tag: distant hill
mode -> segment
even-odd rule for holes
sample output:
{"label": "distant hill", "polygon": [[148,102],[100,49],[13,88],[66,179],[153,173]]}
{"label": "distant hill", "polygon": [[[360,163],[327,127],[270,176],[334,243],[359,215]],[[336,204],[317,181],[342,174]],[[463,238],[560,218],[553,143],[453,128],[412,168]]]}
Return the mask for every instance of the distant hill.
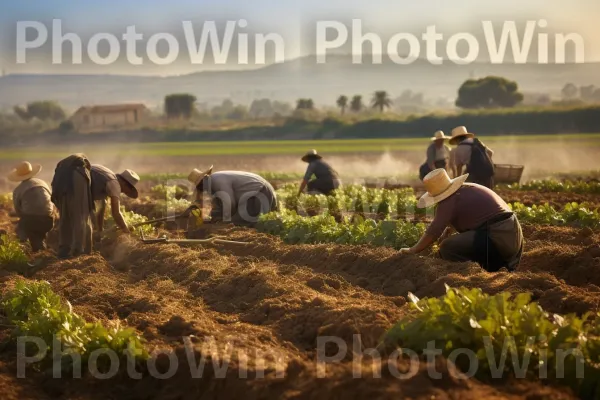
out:
{"label": "distant hill", "polygon": [[0,77],[0,108],[9,107],[35,100],[55,100],[72,109],[84,104],[95,104],[129,102],[143,102],[151,106],[160,106],[165,95],[176,92],[185,92],[195,94],[200,102],[219,102],[226,98],[242,103],[249,103],[256,98],[268,98],[292,102],[301,97],[312,97],[316,104],[334,106],[337,96],[359,94],[369,96],[374,90],[387,90],[393,97],[408,89],[423,93],[430,99],[444,98],[453,99],[460,84],[470,77],[497,75],[516,80],[525,92],[557,94],[567,82],[583,85],[595,84],[600,87],[600,63],[553,65],[526,64],[522,65],[509,64],[497,65],[483,62],[462,66],[447,62],[439,67],[421,59],[408,66],[397,65],[389,61],[379,65],[365,64],[353,64],[349,55],[328,56],[327,64],[317,64],[313,55],[253,70],[204,72],[168,77],[152,77],[105,75],[11,75]]}

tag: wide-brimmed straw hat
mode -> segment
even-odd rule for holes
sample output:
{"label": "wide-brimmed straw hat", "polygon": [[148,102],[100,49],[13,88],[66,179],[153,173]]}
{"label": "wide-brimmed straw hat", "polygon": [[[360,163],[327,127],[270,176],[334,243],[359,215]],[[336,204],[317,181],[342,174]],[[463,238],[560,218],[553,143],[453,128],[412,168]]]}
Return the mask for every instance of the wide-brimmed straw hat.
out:
{"label": "wide-brimmed straw hat", "polygon": [[310,150],[303,156],[301,160],[305,162],[310,158],[316,159],[320,159],[323,157],[319,155],[315,149],[311,149],[313,150]]}
{"label": "wide-brimmed straw hat", "polygon": [[436,132],[435,132],[434,136],[431,139],[431,141],[442,140],[449,140],[450,138],[449,136],[445,136],[444,132],[440,130]]}
{"label": "wide-brimmed straw hat", "polygon": [[424,177],[423,182],[427,191],[419,200],[416,207],[423,208],[430,207],[447,198],[453,194],[461,187],[468,177],[468,174],[463,175],[453,179],[449,177],[445,169],[441,168],[432,171]]}
{"label": "wide-brimmed straw hat", "polygon": [[212,175],[213,165],[211,165],[211,166],[208,170],[204,171],[204,172],[197,169],[193,169],[191,173],[189,175],[187,179],[196,186],[207,176]]}
{"label": "wide-brimmed straw hat", "polygon": [[38,174],[42,170],[42,166],[38,164],[32,166],[28,161],[24,161],[19,164],[8,174],[7,178],[11,181],[16,182],[20,182],[32,178]]}
{"label": "wide-brimmed straw hat", "polygon": [[129,169],[125,169],[122,173],[116,175],[129,184],[131,193],[125,193],[127,196],[135,199],[138,198],[139,194],[136,187],[140,180],[140,177],[133,171]]}
{"label": "wide-brimmed straw hat", "polygon": [[452,131],[450,140],[450,144],[455,144],[457,138],[462,137],[473,138],[475,135],[472,133],[468,132],[467,128],[464,126],[455,127]]}

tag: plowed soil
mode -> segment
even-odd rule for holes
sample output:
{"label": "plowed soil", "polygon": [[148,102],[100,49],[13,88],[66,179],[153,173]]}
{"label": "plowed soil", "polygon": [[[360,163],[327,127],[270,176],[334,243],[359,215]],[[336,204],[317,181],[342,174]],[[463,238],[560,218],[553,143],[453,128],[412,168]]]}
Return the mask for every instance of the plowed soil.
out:
{"label": "plowed soil", "polygon": [[[249,243],[241,246],[224,245],[182,246],[171,244],[144,245],[129,237],[103,241],[94,255],[59,262],[50,251],[43,255],[41,264],[26,271],[0,271],[3,291],[22,278],[47,280],[83,317],[108,323],[116,321],[135,328],[148,342],[149,349],[171,349],[180,366],[169,380],[152,377],[147,366],[139,366],[140,379],[132,379],[124,373],[104,382],[87,375],[80,379],[52,379],[51,372],[29,370],[26,378],[16,379],[16,346],[9,344],[0,349],[0,390],[3,399],[301,399],[357,398],[466,399],[573,399],[569,390],[523,380],[488,382],[461,378],[447,361],[438,358],[433,366],[422,360],[411,379],[398,379],[391,371],[406,373],[411,367],[409,360],[401,358],[381,368],[381,378],[373,378],[374,369],[370,357],[363,358],[362,378],[354,377],[350,352],[337,363],[327,363],[325,372],[317,367],[318,337],[337,336],[352,350],[354,334],[362,335],[358,349],[375,348],[384,333],[407,311],[406,298],[409,291],[420,297],[443,295],[446,283],[451,286],[479,287],[488,293],[530,291],[546,310],[557,313],[600,311],[600,234],[589,230],[524,225],[527,244],[518,272],[486,273],[473,263],[449,263],[438,259],[415,256],[399,256],[393,249],[334,245],[286,245],[278,239],[249,229],[217,226],[203,232],[201,236],[217,235]],[[208,359],[202,377],[192,378],[188,357],[191,353],[196,364],[201,357]],[[0,229],[12,230],[12,218],[6,209],[0,209]],[[170,366],[167,358],[158,358],[157,369],[165,373]],[[211,352],[199,345],[212,336],[216,342]],[[258,351],[268,355],[264,372],[256,357]],[[442,379],[429,378],[428,367],[442,372]],[[194,345],[194,352],[185,352],[184,336]],[[0,335],[6,339],[10,328],[0,326]],[[328,355],[336,351],[335,344],[326,346]],[[230,361],[225,371],[217,368],[226,360]]]}

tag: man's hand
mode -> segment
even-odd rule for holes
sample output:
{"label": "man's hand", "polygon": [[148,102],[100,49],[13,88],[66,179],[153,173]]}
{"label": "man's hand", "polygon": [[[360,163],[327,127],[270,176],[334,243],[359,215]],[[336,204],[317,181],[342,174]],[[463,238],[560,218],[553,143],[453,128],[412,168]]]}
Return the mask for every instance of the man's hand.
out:
{"label": "man's hand", "polygon": [[180,215],[183,217],[189,217],[192,212],[193,211],[199,209],[196,205],[193,205],[189,207]]}
{"label": "man's hand", "polygon": [[399,254],[403,255],[404,254],[414,254],[414,250],[413,252],[412,248],[402,248],[399,250]]}

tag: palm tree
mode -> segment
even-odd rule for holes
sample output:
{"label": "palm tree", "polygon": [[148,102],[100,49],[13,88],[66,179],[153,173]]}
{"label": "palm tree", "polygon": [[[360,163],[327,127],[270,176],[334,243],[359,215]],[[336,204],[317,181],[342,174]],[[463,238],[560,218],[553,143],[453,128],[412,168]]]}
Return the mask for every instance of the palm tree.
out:
{"label": "palm tree", "polygon": [[354,112],[360,112],[363,108],[362,96],[360,95],[354,95],[352,99],[350,105],[350,109]]}
{"label": "palm tree", "polygon": [[297,102],[296,109],[298,110],[302,110],[302,109],[306,110],[310,110],[314,109],[314,103],[312,99],[298,99]]}
{"label": "palm tree", "polygon": [[371,103],[372,107],[375,108],[379,108],[380,112],[382,112],[383,113],[385,108],[390,108],[392,104],[392,100],[390,99],[389,94],[385,91],[376,91],[373,96]]}
{"label": "palm tree", "polygon": [[344,95],[341,95],[337,100],[337,105],[341,110],[341,114],[343,115],[345,114],[345,110],[348,104],[348,97]]}

